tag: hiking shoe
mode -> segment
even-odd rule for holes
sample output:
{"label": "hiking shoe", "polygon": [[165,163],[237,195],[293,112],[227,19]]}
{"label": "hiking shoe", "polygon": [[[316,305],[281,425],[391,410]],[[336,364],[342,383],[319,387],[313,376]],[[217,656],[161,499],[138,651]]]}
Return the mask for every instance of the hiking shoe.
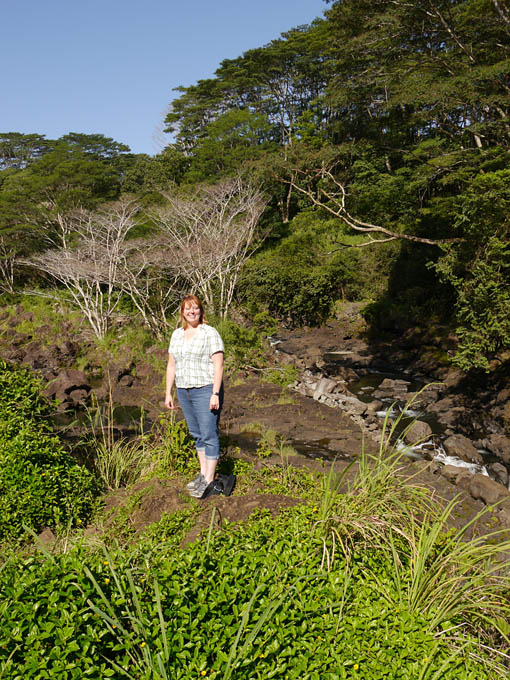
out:
{"label": "hiking shoe", "polygon": [[202,497],[206,488],[208,487],[209,483],[202,475],[201,478],[195,486],[189,491],[189,495],[193,497],[200,498]]}
{"label": "hiking shoe", "polygon": [[220,495],[224,494],[224,490],[223,479],[217,478],[208,484],[200,498],[203,500],[211,496],[216,495]]}
{"label": "hiking shoe", "polygon": [[190,491],[195,488],[203,477],[203,476],[200,472],[197,476],[186,485],[186,490]]}
{"label": "hiking shoe", "polygon": [[223,494],[226,496],[230,496],[235,486],[236,480],[236,475],[219,475],[220,480],[221,479],[223,487]]}
{"label": "hiking shoe", "polygon": [[207,485],[200,499],[204,500],[214,495],[221,495],[230,496],[235,485],[236,478],[235,475],[226,475],[220,474],[217,478]]}

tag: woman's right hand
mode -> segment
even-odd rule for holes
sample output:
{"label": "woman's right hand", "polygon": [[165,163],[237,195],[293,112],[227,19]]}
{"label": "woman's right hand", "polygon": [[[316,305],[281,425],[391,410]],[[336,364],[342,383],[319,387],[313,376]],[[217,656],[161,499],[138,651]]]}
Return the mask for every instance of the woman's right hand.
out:
{"label": "woman's right hand", "polygon": [[165,405],[168,409],[173,410],[174,408],[174,404],[173,399],[171,394],[165,397]]}

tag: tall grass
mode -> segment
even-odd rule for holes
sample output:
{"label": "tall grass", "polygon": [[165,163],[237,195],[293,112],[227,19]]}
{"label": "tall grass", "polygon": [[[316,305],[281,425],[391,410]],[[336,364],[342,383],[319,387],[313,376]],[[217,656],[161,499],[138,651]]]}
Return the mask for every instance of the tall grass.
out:
{"label": "tall grass", "polygon": [[[460,501],[458,497],[448,503],[437,496],[432,498],[428,489],[416,483],[404,459],[405,451],[398,443],[396,433],[402,431],[401,420],[406,414],[405,410],[392,423],[386,415],[379,450],[374,457],[362,452],[356,477],[348,483],[345,478],[347,470],[339,479],[332,473],[324,479],[323,506],[318,524],[324,533],[323,564],[330,571],[339,547],[348,568],[350,555],[362,544],[364,549],[384,555],[392,566],[390,572],[382,575],[372,574],[389,605],[416,615],[423,615],[427,621],[427,632],[450,643],[454,654],[466,653],[476,658],[477,648],[473,646],[473,637],[479,640],[479,649],[491,650],[500,659],[493,664],[496,675],[506,676],[510,657],[494,648],[501,643],[510,651],[508,608],[510,597],[510,578],[508,570],[510,543],[507,530],[499,530],[476,536],[468,536],[471,530],[489,516],[491,508],[484,508],[460,529],[452,529],[453,516]],[[347,487],[344,494],[339,493],[342,486]],[[403,431],[412,429],[413,421]],[[471,636],[468,644],[466,635]],[[436,673],[433,678],[442,677]]]}
{"label": "tall grass", "polygon": [[105,403],[101,404],[96,400],[87,412],[87,443],[92,452],[94,465],[98,476],[107,490],[114,490],[131,484],[138,480],[143,470],[149,466],[151,460],[148,443],[149,439],[143,432],[143,420],[138,424],[139,434],[135,439],[129,439],[125,437],[118,437],[115,421],[113,396],[110,390]]}

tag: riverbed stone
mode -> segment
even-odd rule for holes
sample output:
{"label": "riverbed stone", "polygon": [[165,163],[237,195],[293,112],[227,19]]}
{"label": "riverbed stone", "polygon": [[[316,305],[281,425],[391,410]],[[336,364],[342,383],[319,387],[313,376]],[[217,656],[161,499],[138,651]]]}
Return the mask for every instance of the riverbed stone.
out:
{"label": "riverbed stone", "polygon": [[318,382],[316,386],[314,394],[314,398],[318,399],[322,395],[326,394],[330,394],[334,392],[338,385],[338,381],[329,378],[323,377]]}
{"label": "riverbed stone", "polygon": [[495,510],[498,512],[498,517],[501,523],[505,526],[510,527],[510,497],[509,497],[499,503]]}
{"label": "riverbed stone", "polygon": [[443,443],[444,448],[447,455],[457,457],[464,461],[472,463],[481,464],[483,463],[483,458],[469,439],[463,435],[459,434],[453,434],[446,439]]}
{"label": "riverbed stone", "polygon": [[404,438],[405,443],[410,445],[419,442],[424,441],[428,439],[432,436],[432,430],[429,424],[423,421],[415,421],[412,426],[405,435]]}
{"label": "riverbed stone", "polygon": [[474,474],[471,478],[469,485],[469,492],[473,498],[482,500],[487,505],[492,505],[497,502],[510,497],[509,491],[502,485],[491,479],[491,478],[481,474]]}
{"label": "riverbed stone", "polygon": [[367,405],[356,398],[356,397],[343,394],[341,395],[336,395],[337,397],[336,402],[344,412],[354,415],[363,415],[366,411]]}
{"label": "riverbed stone", "polygon": [[370,402],[366,404],[366,410],[365,412],[369,418],[371,416],[376,416],[376,413],[383,410],[384,406],[383,402],[375,399]]}
{"label": "riverbed stone", "polygon": [[510,439],[502,434],[491,434],[486,438],[479,441],[480,446],[486,449],[498,457],[503,463],[510,464]]}
{"label": "riverbed stone", "polygon": [[467,469],[451,465],[445,465],[441,467],[441,474],[449,481],[454,484],[460,484],[460,480],[471,480],[471,473]]}
{"label": "riverbed stone", "polygon": [[489,474],[493,479],[507,488],[508,488],[509,478],[509,473],[507,469],[503,464],[497,462],[489,465],[488,468]]}
{"label": "riverbed stone", "polygon": [[450,411],[455,405],[454,399],[448,396],[439,400],[430,406],[429,409],[432,413],[441,414]]}

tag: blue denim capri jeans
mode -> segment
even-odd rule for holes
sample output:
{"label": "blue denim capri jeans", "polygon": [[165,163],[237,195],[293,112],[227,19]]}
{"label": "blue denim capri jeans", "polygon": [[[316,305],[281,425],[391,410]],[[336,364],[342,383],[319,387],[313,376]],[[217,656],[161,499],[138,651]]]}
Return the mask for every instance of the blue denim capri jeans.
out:
{"label": "blue denim capri jeans", "polygon": [[218,429],[220,414],[223,402],[223,385],[220,391],[220,406],[218,410],[211,411],[209,405],[214,385],[210,384],[202,387],[184,388],[177,388],[177,396],[189,430],[194,440],[197,451],[205,451],[205,458],[213,460],[218,460],[220,453],[219,436]]}

